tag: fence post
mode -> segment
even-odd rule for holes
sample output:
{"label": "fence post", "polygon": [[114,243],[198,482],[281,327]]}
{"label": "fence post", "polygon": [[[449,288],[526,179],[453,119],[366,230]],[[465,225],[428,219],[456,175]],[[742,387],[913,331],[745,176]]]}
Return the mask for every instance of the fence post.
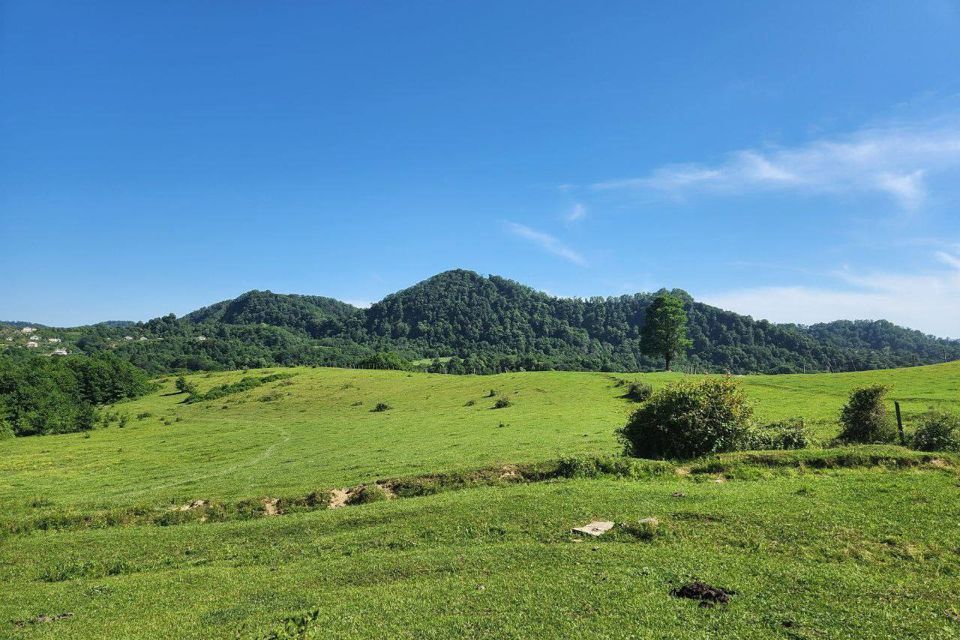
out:
{"label": "fence post", "polygon": [[906,446],[906,442],[904,432],[902,420],[900,405],[898,401],[895,401],[895,407],[900,443],[902,446]]}

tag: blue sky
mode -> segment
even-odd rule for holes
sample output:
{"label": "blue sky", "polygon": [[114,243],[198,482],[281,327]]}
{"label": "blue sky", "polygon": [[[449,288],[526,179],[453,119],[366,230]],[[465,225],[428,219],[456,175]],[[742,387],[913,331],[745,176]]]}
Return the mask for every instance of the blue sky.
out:
{"label": "blue sky", "polygon": [[678,286],[711,303],[771,320],[803,322],[882,317],[943,336],[960,336],[960,4],[954,2],[569,3],[565,2],[57,2],[5,0],[0,12],[0,317],[61,325],[177,314],[254,288],[332,296],[365,304],[445,269],[460,267],[509,277],[559,296],[609,295]]}

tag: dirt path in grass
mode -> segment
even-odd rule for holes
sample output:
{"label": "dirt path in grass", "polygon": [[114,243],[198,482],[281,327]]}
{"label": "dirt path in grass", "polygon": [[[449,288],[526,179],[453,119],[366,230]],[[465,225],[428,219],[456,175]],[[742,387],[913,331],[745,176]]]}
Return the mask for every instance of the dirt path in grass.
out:
{"label": "dirt path in grass", "polygon": [[274,442],[260,453],[248,460],[231,465],[210,473],[198,474],[170,482],[166,482],[148,486],[140,489],[130,490],[110,495],[115,498],[126,498],[158,490],[166,489],[184,485],[201,480],[225,476],[240,470],[249,468],[268,460],[279,446],[287,443],[292,436],[285,428],[279,428],[279,439]]}

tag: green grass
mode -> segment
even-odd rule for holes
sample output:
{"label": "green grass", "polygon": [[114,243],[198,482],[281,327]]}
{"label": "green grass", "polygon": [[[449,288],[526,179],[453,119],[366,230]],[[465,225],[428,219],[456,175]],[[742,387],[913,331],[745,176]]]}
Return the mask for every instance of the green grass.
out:
{"label": "green grass", "polygon": [[[185,404],[170,377],[150,396],[111,408],[131,417],[126,428],[0,442],[0,637],[59,638],[251,637],[292,617],[305,619],[306,637],[570,637],[574,635],[695,638],[960,637],[960,611],[954,601],[960,582],[960,494],[955,457],[914,454],[895,447],[738,454],[676,466],[590,458],[619,451],[613,432],[635,405],[622,399],[618,378],[661,386],[680,374],[523,373],[476,377],[302,368],[257,371],[257,377],[285,371],[294,376],[210,401]],[[957,409],[960,362],[929,367],[853,374],[741,377],[762,421],[802,415],[824,442],[837,433],[836,416],[851,388],[874,381],[889,384],[909,420],[931,406]],[[327,490],[385,479],[414,478],[391,486],[402,497],[448,488],[460,490],[326,510]],[[596,517],[630,523],[648,515],[662,522],[654,539],[646,542],[616,530],[597,541],[575,542],[568,529]],[[706,609],[669,596],[670,589],[693,576],[738,592],[729,606]],[[204,392],[254,374],[235,372],[188,376]],[[262,499],[280,496],[285,515],[266,518]],[[203,511],[171,511],[199,498],[208,502]],[[52,622],[14,623],[68,612],[74,616]],[[62,530],[39,531],[38,523],[69,522]],[[492,409],[499,397],[510,398],[511,407]],[[391,410],[370,412],[381,401]]]}

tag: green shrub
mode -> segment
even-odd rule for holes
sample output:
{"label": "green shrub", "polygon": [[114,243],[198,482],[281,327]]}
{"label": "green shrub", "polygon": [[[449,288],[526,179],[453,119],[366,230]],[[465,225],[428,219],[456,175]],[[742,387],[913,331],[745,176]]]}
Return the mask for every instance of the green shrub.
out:
{"label": "green shrub", "polygon": [[370,412],[383,412],[391,409],[391,406],[383,402],[379,402]]}
{"label": "green shrub", "polygon": [[362,369],[391,370],[408,370],[412,368],[412,364],[394,352],[378,352],[360,361],[357,366]]}
{"label": "green shrub", "polygon": [[650,399],[653,393],[652,385],[642,382],[637,383],[631,383],[623,397],[631,400],[635,402],[644,402]]}
{"label": "green shrub", "polygon": [[731,378],[710,378],[700,381],[681,381],[656,392],[649,401],[632,415],[628,423],[618,433],[628,455],[649,458],[687,459],[713,453],[733,451],[748,443],[752,417],[752,410],[741,387]]}
{"label": "green shrub", "polygon": [[362,486],[349,497],[346,503],[351,505],[358,504],[364,504],[388,500],[390,496],[384,488],[376,484],[370,484]]}
{"label": "green shrub", "polygon": [[196,386],[193,384],[187,381],[185,377],[181,375],[177,377],[175,384],[176,389],[180,393],[191,395],[195,395],[197,392]]}
{"label": "green shrub", "polygon": [[500,397],[496,402],[493,407],[495,409],[500,409],[512,406],[512,403],[508,398],[504,397]]}
{"label": "green shrub", "polygon": [[881,384],[857,389],[852,392],[848,401],[841,411],[840,418],[842,430],[837,440],[844,443],[890,443],[895,441],[897,434],[896,427],[887,412],[884,400],[889,389]]}
{"label": "green shrub", "polygon": [[282,624],[267,632],[262,632],[256,636],[257,640],[299,640],[307,637],[307,635],[321,617],[321,611],[318,607],[305,612],[285,619]]}
{"label": "green shrub", "polygon": [[4,440],[14,438],[15,434],[11,426],[0,416],[0,440]]}
{"label": "green shrub", "polygon": [[620,526],[622,532],[640,540],[647,541],[652,541],[656,537],[659,530],[659,522],[656,518],[648,517],[635,522],[622,523]]}
{"label": "green shrub", "polygon": [[810,443],[805,427],[803,417],[794,417],[777,422],[765,425],[752,432],[750,436],[750,448],[761,450],[784,450],[803,449],[809,447]]}
{"label": "green shrub", "polygon": [[912,441],[912,448],[923,451],[960,451],[960,416],[940,411],[931,411],[920,418],[920,425],[914,433]]}

